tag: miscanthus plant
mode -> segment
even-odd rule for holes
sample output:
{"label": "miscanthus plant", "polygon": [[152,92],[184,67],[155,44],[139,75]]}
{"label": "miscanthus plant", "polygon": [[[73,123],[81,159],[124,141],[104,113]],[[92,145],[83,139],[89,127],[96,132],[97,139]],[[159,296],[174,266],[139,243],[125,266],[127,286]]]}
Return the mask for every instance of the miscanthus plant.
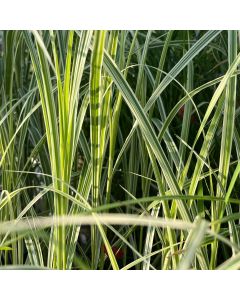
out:
{"label": "miscanthus plant", "polygon": [[240,35],[238,31],[49,31],[0,31],[0,173],[1,185],[0,208],[0,268],[27,269],[142,269],[240,269],[240,206],[239,181],[240,165],[239,88],[238,81],[240,57],[239,46]]}

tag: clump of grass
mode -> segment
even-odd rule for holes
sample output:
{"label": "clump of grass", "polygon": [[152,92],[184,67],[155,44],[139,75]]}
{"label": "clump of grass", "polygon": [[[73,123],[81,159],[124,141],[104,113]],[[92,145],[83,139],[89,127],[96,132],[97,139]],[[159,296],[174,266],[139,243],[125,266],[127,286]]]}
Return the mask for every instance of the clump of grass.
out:
{"label": "clump of grass", "polygon": [[238,31],[79,31],[1,31],[0,63],[1,104],[0,111],[0,165],[1,187],[0,210],[0,268],[100,269],[239,269],[239,171],[240,140],[239,135],[238,66],[240,62]]}

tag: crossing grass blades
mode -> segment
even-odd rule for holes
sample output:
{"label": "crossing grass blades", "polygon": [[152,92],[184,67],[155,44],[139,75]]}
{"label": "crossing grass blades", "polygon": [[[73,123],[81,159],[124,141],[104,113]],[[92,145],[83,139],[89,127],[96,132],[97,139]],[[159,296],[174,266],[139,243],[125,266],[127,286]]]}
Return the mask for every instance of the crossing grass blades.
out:
{"label": "crossing grass blades", "polygon": [[239,125],[240,109],[238,76],[240,72],[239,31],[81,31],[0,31],[0,176],[1,184],[0,207],[0,269],[110,269],[139,270],[212,269],[240,269],[240,162],[240,129]]}

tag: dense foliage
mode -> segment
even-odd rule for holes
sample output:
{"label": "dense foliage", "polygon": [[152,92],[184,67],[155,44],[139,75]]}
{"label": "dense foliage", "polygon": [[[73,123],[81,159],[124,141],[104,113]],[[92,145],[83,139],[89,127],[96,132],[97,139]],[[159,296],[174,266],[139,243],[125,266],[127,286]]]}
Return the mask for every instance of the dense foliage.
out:
{"label": "dense foliage", "polygon": [[240,58],[239,47],[240,33],[236,31],[75,31],[2,31],[0,37],[0,169],[1,190],[0,203],[0,268],[101,269],[240,269],[240,241],[239,222],[240,218],[239,171],[240,143],[238,78]]}

